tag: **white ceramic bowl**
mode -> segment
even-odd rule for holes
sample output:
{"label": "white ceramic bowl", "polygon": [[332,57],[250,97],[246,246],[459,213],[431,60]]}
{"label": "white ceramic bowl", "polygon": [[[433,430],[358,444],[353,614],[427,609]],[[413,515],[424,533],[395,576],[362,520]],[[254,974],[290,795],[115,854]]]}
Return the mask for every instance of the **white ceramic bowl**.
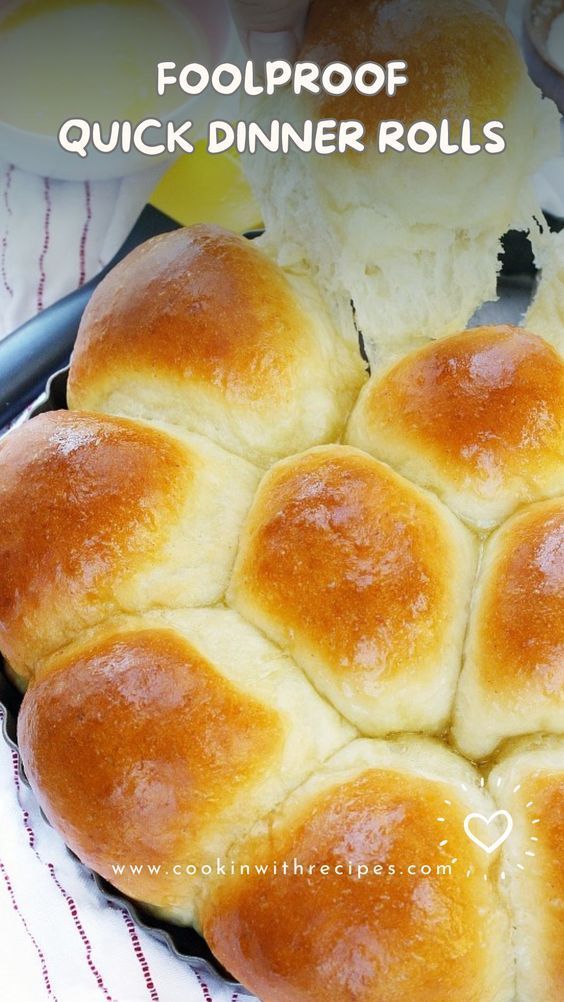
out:
{"label": "white ceramic bowl", "polygon": [[[134,149],[126,154],[119,149],[110,153],[103,153],[90,149],[86,159],[62,149],[56,137],[21,129],[0,121],[0,155],[1,159],[27,171],[52,178],[71,181],[106,180],[123,177],[165,164],[173,158],[168,154],[150,158]],[[211,64],[216,65],[225,61],[238,61],[240,46],[226,0],[190,0],[190,16],[197,19],[208,42]],[[197,139],[205,135],[207,123],[215,118],[230,117],[225,105],[229,99],[219,97],[210,90],[199,96],[188,99],[171,113],[166,114],[166,120],[179,125],[188,120],[194,121],[193,135]],[[160,0],[173,6],[180,12],[188,6],[187,0]],[[15,2],[3,10],[4,14],[20,4]]]}

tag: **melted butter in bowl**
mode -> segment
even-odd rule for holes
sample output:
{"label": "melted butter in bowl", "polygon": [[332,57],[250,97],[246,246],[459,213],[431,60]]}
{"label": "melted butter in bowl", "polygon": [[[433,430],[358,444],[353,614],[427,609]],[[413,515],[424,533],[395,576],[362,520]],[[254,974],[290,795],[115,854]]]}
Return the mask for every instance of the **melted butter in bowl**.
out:
{"label": "melted butter in bowl", "polygon": [[130,120],[134,125],[150,117],[180,123],[188,119],[203,123],[212,116],[209,97],[188,100],[180,90],[170,87],[160,98],[157,93],[157,63],[167,61],[181,67],[192,61],[212,65],[224,60],[233,38],[225,0],[37,0],[22,0],[0,7],[0,145],[3,157],[19,166],[49,176],[70,179],[119,177],[155,165],[156,161],[134,153],[90,154],[85,161],[62,150],[56,141],[60,126],[69,119],[78,118],[100,123],[107,130],[112,121]]}
{"label": "melted butter in bowl", "polygon": [[114,119],[128,119],[137,122],[153,114],[163,115],[172,112],[179,103],[178,93],[170,90],[159,99],[156,92],[156,66],[159,61],[171,60],[180,65],[193,61],[205,61],[208,45],[197,20],[190,15],[190,5],[186,4],[184,17],[172,6],[152,0],[29,0],[20,4],[0,22],[0,119],[18,128],[53,135],[68,118],[79,117],[107,125]]}

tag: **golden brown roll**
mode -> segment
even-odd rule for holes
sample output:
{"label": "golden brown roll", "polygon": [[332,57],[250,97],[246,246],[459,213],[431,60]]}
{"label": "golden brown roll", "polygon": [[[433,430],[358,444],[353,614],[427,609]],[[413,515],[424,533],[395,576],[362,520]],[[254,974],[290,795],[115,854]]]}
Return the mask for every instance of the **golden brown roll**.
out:
{"label": "golden brown roll", "polygon": [[[471,767],[436,742],[407,738],[397,743],[357,741],[337,754],[236,849],[233,872],[208,887],[200,920],[205,935],[219,961],[265,1002],[514,1002],[513,962],[510,950],[510,924],[493,879],[495,861],[464,836],[463,822],[467,813],[477,811],[488,816],[496,809]],[[255,868],[268,867],[261,875]]]}
{"label": "golden brown roll", "polygon": [[456,114],[470,118],[476,125],[483,124],[506,114],[521,80],[522,66],[506,27],[486,0],[369,0],[358,0],[351,0],[345,5],[339,0],[312,0],[301,57],[325,65],[334,60],[342,60],[354,68],[377,56],[382,63],[400,58],[407,63],[411,85],[400,87],[393,97],[384,89],[377,95],[364,96],[354,87],[342,96],[320,94],[320,118],[360,121],[374,134],[380,122],[392,119],[411,125],[422,120],[439,124],[445,118],[456,121]]}
{"label": "golden brown roll", "polygon": [[165,420],[186,429],[207,435],[224,447],[263,467],[286,455],[339,437],[365,376],[357,345],[345,346],[331,328],[320,302],[307,282],[287,275],[250,242],[215,226],[199,225],[155,238],[136,250],[101,283],[85,312],[72,359],[68,393],[71,408],[103,411],[138,418]]}
{"label": "golden brown roll", "polygon": [[511,901],[514,929],[514,943],[517,966],[517,1002],[562,1002],[564,982],[564,871],[562,863],[564,855],[564,739],[555,737],[522,742],[503,760],[490,776],[490,789],[499,806],[509,812],[513,820],[513,830],[503,849],[502,885],[506,887]]}
{"label": "golden brown roll", "polygon": [[241,545],[227,599],[239,612],[292,654],[320,692],[365,733],[375,735],[404,730],[436,731],[444,727],[450,711],[458,674],[475,563],[476,544],[472,536],[442,504],[369,456],[352,448],[321,447],[277,464],[264,478],[242,533]]}
{"label": "golden brown roll", "polygon": [[454,736],[461,751],[476,759],[485,758],[505,738],[542,731],[564,733],[564,498],[557,498],[525,508],[506,523],[486,544],[478,584],[475,592],[462,674],[455,703]]}
{"label": "golden brown roll", "polygon": [[174,607],[213,604],[222,598],[233,563],[241,523],[250,505],[258,479],[258,470],[200,437],[112,417],[60,411],[41,415],[7,436],[0,444],[0,524],[2,531],[2,558],[0,562],[0,649],[15,673],[25,680],[39,660],[75,638],[81,630],[121,611],[136,612],[157,606]]}
{"label": "golden brown roll", "polygon": [[[106,624],[44,665],[26,692],[19,720],[19,743],[26,772],[45,814],[80,858],[120,889],[181,923],[189,923],[206,874],[193,874],[186,868],[214,865],[231,843],[352,736],[352,730],[318,697],[296,666],[230,610],[212,609],[157,614]],[[147,866],[161,867],[151,875]],[[130,864],[142,867],[135,875]]]}
{"label": "golden brown roll", "polygon": [[363,391],[349,423],[347,441],[374,454],[416,482],[435,491],[457,513],[479,527],[491,527],[510,515],[520,504],[535,501],[564,491],[564,362],[553,348],[540,338],[520,328],[501,326],[473,329],[420,349],[370,381]]}

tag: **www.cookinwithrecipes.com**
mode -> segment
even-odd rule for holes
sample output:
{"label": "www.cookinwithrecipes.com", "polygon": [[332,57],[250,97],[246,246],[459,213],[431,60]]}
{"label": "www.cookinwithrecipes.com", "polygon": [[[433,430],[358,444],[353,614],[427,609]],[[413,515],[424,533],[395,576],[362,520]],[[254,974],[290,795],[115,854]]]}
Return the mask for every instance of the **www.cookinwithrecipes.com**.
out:
{"label": "www.cookinwithrecipes.com", "polygon": [[191,877],[254,876],[306,877],[315,875],[328,876],[334,875],[351,877],[359,880],[369,877],[432,876],[451,876],[453,863],[433,865],[411,863],[406,865],[357,863],[352,861],[329,864],[306,864],[298,860],[266,863],[262,864],[227,863],[218,858],[214,863],[198,865],[187,863],[179,863],[168,867],[158,864],[112,864],[113,876],[168,876]]}

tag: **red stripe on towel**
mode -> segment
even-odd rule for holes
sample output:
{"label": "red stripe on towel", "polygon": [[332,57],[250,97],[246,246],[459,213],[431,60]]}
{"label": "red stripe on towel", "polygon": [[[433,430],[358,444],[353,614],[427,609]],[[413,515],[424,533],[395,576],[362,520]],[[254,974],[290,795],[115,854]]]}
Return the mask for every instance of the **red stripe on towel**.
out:
{"label": "red stripe on towel", "polygon": [[[87,964],[107,1002],[114,1002],[105,985],[102,977],[92,959],[92,947],[79,916],[75,901],[61,884],[56,875],[55,869],[52,863],[47,863],[47,868],[53,881],[67,903],[73,922],[85,947]],[[24,809],[20,799],[21,789],[19,770],[19,759],[16,751],[12,749],[12,771],[16,794],[29,844],[40,864],[45,865],[36,848],[35,835],[30,823],[29,813]]]}
{"label": "red stripe on towel", "polygon": [[92,947],[78,914],[78,909],[74,900],[72,897],[59,882],[52,863],[48,863],[47,865],[53,880],[63,896],[69,908],[71,916],[85,948],[87,964],[107,1002],[115,1002],[105,986],[103,979],[92,959]]}
{"label": "red stripe on towel", "polygon": [[134,924],[131,918],[125,909],[120,909],[122,915],[131,939],[135,955],[140,965],[145,982],[146,987],[153,1002],[159,1002],[159,996],[152,977],[148,963],[145,956]]}
{"label": "red stripe on towel", "polygon": [[79,287],[84,286],[86,279],[86,250],[87,242],[92,216],[92,208],[91,189],[90,182],[86,181],[85,187],[86,218],[82,232],[80,243],[80,262]]}
{"label": "red stripe on towel", "polygon": [[192,968],[200,986],[205,1002],[214,1002],[208,986],[200,974],[196,969]]}
{"label": "red stripe on towel", "polygon": [[37,293],[37,313],[41,312],[44,308],[44,294],[46,281],[45,262],[50,243],[50,229],[52,208],[50,180],[45,177],[43,181],[44,189],[45,212],[44,223],[44,234],[43,245],[39,261],[39,281]]}
{"label": "red stripe on towel", "polygon": [[20,805],[24,825],[28,838],[29,845],[34,851],[37,857],[35,846],[35,834],[30,823],[29,813],[23,807],[20,801],[20,788],[19,765],[19,758],[17,753],[13,748],[11,752],[12,758],[12,764],[14,783],[16,790],[17,798]]}
{"label": "red stripe on towel", "polygon": [[25,930],[27,935],[34,947],[40,962],[44,985],[50,998],[56,1002],[56,998],[51,986],[51,982],[44,954],[30,929],[24,916],[17,903],[11,882],[3,862],[0,859],[0,873],[2,874],[14,910],[17,914]]}
{"label": "red stripe on towel", "polygon": [[6,211],[6,227],[2,238],[1,257],[1,263],[0,268],[4,287],[9,296],[13,298],[13,289],[8,280],[6,262],[11,219],[13,214],[10,202],[10,193],[14,168],[11,164],[6,171],[3,199]]}

